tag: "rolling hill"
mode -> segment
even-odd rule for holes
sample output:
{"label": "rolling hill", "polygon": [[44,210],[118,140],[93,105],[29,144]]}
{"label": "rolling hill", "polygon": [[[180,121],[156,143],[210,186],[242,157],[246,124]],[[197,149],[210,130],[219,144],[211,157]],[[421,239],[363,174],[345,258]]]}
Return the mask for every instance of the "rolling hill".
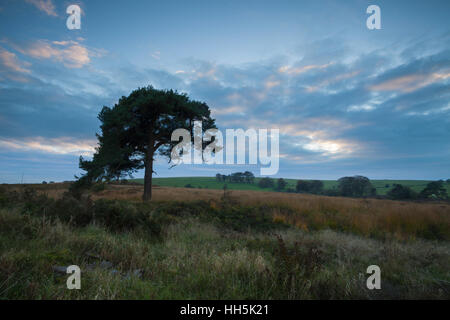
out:
{"label": "rolling hill", "polygon": [[[155,185],[167,187],[184,187],[188,185],[192,186],[193,188],[222,189],[225,183],[217,181],[215,177],[174,177],[172,178],[153,178],[153,184]],[[409,187],[418,193],[432,180],[371,180],[371,182],[376,189],[378,195],[384,195],[392,188],[394,184],[401,184]],[[227,188],[231,190],[245,190],[270,191],[270,189],[266,189],[260,188],[257,184],[261,178],[255,178],[255,184],[237,183],[227,183]],[[325,189],[331,189],[336,188],[338,184],[337,180],[322,180]],[[296,184],[298,179],[284,179],[287,183],[286,189],[291,188],[295,189]],[[143,183],[143,179],[132,179],[133,182]],[[446,184],[447,191],[450,195],[450,184]]]}

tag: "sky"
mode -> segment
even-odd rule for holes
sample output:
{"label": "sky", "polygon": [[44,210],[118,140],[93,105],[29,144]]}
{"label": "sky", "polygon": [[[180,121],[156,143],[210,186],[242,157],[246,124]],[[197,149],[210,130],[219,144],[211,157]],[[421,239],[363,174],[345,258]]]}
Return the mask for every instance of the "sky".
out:
{"label": "sky", "polygon": [[[95,150],[100,125],[97,116],[103,106],[113,106],[121,96],[127,95],[136,88],[151,85],[159,89],[175,89],[208,104],[219,129],[280,128],[280,166],[276,177],[302,179],[336,179],[344,176],[363,175],[373,179],[450,179],[450,1],[317,0],[305,1],[224,0],[210,1],[114,1],[0,0],[0,183],[10,183],[73,180],[75,174],[79,174],[78,161],[80,155],[89,158]],[[211,176],[246,170],[259,174],[258,165],[181,165],[170,169],[166,159],[157,158],[155,177],[186,176]],[[74,4],[81,8],[81,30],[68,30],[66,8]],[[369,30],[366,25],[368,5],[379,5],[381,13],[381,29]],[[134,177],[142,177],[144,172],[138,172]]]}

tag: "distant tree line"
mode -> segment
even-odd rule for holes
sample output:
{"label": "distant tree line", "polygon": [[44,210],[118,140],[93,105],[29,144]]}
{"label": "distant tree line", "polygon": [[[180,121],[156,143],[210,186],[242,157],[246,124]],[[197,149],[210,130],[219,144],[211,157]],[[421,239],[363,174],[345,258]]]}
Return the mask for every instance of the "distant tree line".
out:
{"label": "distant tree line", "polygon": [[224,175],[220,174],[220,173],[216,174],[216,180],[220,182],[244,183],[253,184],[254,182],[255,177],[253,173],[248,171],[244,171],[246,172],[239,172],[233,173],[229,175]]}
{"label": "distant tree line", "polygon": [[324,189],[324,185],[322,181],[318,180],[297,180],[296,191],[300,193],[307,193],[324,195],[333,196],[356,197],[368,197],[376,195],[376,190],[373,186],[368,178],[363,176],[358,175],[351,177],[343,177],[337,180],[338,184],[336,188],[330,189]]}
{"label": "distant tree line", "polygon": [[428,183],[424,189],[419,193],[411,189],[410,187],[399,184],[394,184],[392,189],[387,193],[387,197],[394,200],[403,200],[426,199],[445,200],[449,199],[447,191],[445,187],[445,183],[450,184],[450,179],[447,179],[446,182],[442,180],[435,181]]}
{"label": "distant tree line", "polygon": [[[350,176],[340,178],[336,187],[329,189],[325,189],[323,181],[317,180],[298,180],[296,184],[295,189],[287,186],[288,184],[284,178],[275,179],[267,177],[259,179],[257,184],[260,188],[267,189],[272,189],[278,191],[303,193],[332,196],[355,197],[373,197],[377,196],[376,188],[372,184],[369,178],[359,175],[350,177]],[[409,187],[399,184],[393,184],[392,188],[384,197],[389,199],[398,200],[431,199],[444,200],[449,199],[445,185],[450,183],[450,179],[430,182],[421,192],[416,192]],[[253,184],[255,180],[253,173],[248,171],[244,172],[238,172],[228,175],[216,174],[216,180],[222,182],[236,182]],[[384,187],[389,188],[388,184]]]}

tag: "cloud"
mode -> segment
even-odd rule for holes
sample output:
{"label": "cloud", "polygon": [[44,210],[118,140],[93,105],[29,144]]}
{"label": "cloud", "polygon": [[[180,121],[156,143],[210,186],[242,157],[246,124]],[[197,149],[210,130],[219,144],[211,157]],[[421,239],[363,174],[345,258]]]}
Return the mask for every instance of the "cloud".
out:
{"label": "cloud", "polygon": [[34,58],[41,59],[54,59],[58,61],[63,63],[65,67],[72,68],[80,68],[87,64],[91,61],[89,56],[89,52],[87,48],[74,41],[66,42],[60,42],[54,41],[53,45],[46,41],[38,41],[25,51],[25,55],[26,54]]}
{"label": "cloud", "polygon": [[159,60],[160,60],[161,57],[160,56],[161,52],[160,54],[160,51],[156,51],[151,54],[151,55],[154,59]]}
{"label": "cloud", "polygon": [[375,109],[376,108],[372,105],[368,104],[365,104],[361,105],[353,105],[349,107],[348,107],[347,111],[370,111]]}
{"label": "cloud", "polygon": [[403,63],[396,67],[386,70],[382,73],[376,76],[368,87],[370,91],[410,93],[418,90],[436,83],[445,83],[448,78],[450,78],[450,51],[447,49],[427,56],[417,57]]}
{"label": "cloud", "polygon": [[87,65],[91,62],[91,57],[101,57],[107,53],[103,50],[90,50],[79,42],[77,41],[59,41],[37,40],[27,47],[23,47],[13,43],[9,43],[14,49],[23,54],[36,59],[45,60],[45,59],[54,60],[62,63],[66,68],[81,68]]}
{"label": "cloud", "polygon": [[69,137],[51,138],[51,139],[40,137],[28,137],[30,138],[18,139],[10,139],[0,138],[0,148],[19,151],[36,151],[45,153],[65,155],[73,155],[80,156],[78,155],[90,156],[94,153],[97,142],[96,140],[79,140]]}
{"label": "cloud", "polygon": [[31,64],[27,63],[20,62],[15,53],[10,52],[0,47],[0,62],[3,66],[12,71],[22,73],[30,73],[30,69],[25,68]]}
{"label": "cloud", "polygon": [[297,75],[312,70],[319,69],[319,70],[328,68],[328,67],[334,63],[330,62],[330,63],[319,65],[307,65],[298,67],[284,66],[280,67],[278,71],[281,73],[284,73],[292,75]]}
{"label": "cloud", "polygon": [[51,0],[27,0],[25,1],[33,5],[39,9],[40,10],[46,13],[47,15],[52,16],[57,16],[57,14],[55,11],[55,7]]}
{"label": "cloud", "polygon": [[307,150],[321,153],[327,156],[331,157],[336,155],[341,157],[352,153],[355,147],[345,141],[331,140],[318,140],[314,140],[310,142],[303,145],[302,147]]}
{"label": "cloud", "polygon": [[450,77],[450,70],[441,73],[419,74],[413,74],[392,79],[386,81],[375,85],[370,86],[370,90],[377,91],[400,91],[406,93],[414,91],[429,85],[435,82],[445,80]]}
{"label": "cloud", "polygon": [[219,115],[238,114],[236,113],[244,114],[245,110],[246,109],[241,106],[228,106],[230,107],[220,108],[216,108],[212,107],[211,110],[213,115]]}
{"label": "cloud", "polygon": [[31,72],[29,68],[28,68],[31,64],[28,62],[20,61],[16,54],[12,52],[6,50],[0,47],[0,82],[7,80],[10,81],[14,81],[18,82],[25,83],[29,81],[29,75]]}

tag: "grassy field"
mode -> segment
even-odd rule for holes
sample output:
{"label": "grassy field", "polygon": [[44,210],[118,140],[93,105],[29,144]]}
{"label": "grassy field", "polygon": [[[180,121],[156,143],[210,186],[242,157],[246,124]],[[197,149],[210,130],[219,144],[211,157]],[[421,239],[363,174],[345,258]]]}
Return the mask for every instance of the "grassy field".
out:
{"label": "grassy field", "polygon": [[[189,184],[196,188],[218,189],[222,189],[224,184],[223,182],[218,182],[215,177],[178,177],[174,178],[154,178],[153,182],[155,185],[167,187],[184,187]],[[427,184],[432,181],[424,180],[371,180],[371,182],[376,189],[378,195],[385,195],[390,190],[391,190],[394,184],[401,184],[412,188],[414,191],[419,192],[424,189]],[[254,184],[238,183],[226,183],[229,190],[255,190],[259,191],[268,190],[258,187],[257,183],[261,178],[256,178]],[[337,180],[321,180],[324,184],[324,189],[332,189],[338,186]],[[295,189],[297,181],[296,179],[285,179],[288,184],[286,188],[291,188]],[[143,183],[143,179],[132,179],[133,182]],[[450,195],[450,184],[446,184],[447,191]]]}
{"label": "grassy field", "polygon": [[[0,299],[418,299],[450,299],[450,205],[444,202],[419,203],[372,199],[357,199],[247,190],[235,190],[225,193],[221,190],[162,187],[154,187],[152,203],[141,203],[143,187],[138,185],[107,185],[104,191],[90,192],[78,200],[66,193],[67,184],[47,185],[12,185],[0,187]],[[82,271],[82,290],[67,290],[66,285],[67,275],[54,272],[54,266],[79,265]],[[366,289],[367,267],[374,264],[382,269],[381,291]]]}

